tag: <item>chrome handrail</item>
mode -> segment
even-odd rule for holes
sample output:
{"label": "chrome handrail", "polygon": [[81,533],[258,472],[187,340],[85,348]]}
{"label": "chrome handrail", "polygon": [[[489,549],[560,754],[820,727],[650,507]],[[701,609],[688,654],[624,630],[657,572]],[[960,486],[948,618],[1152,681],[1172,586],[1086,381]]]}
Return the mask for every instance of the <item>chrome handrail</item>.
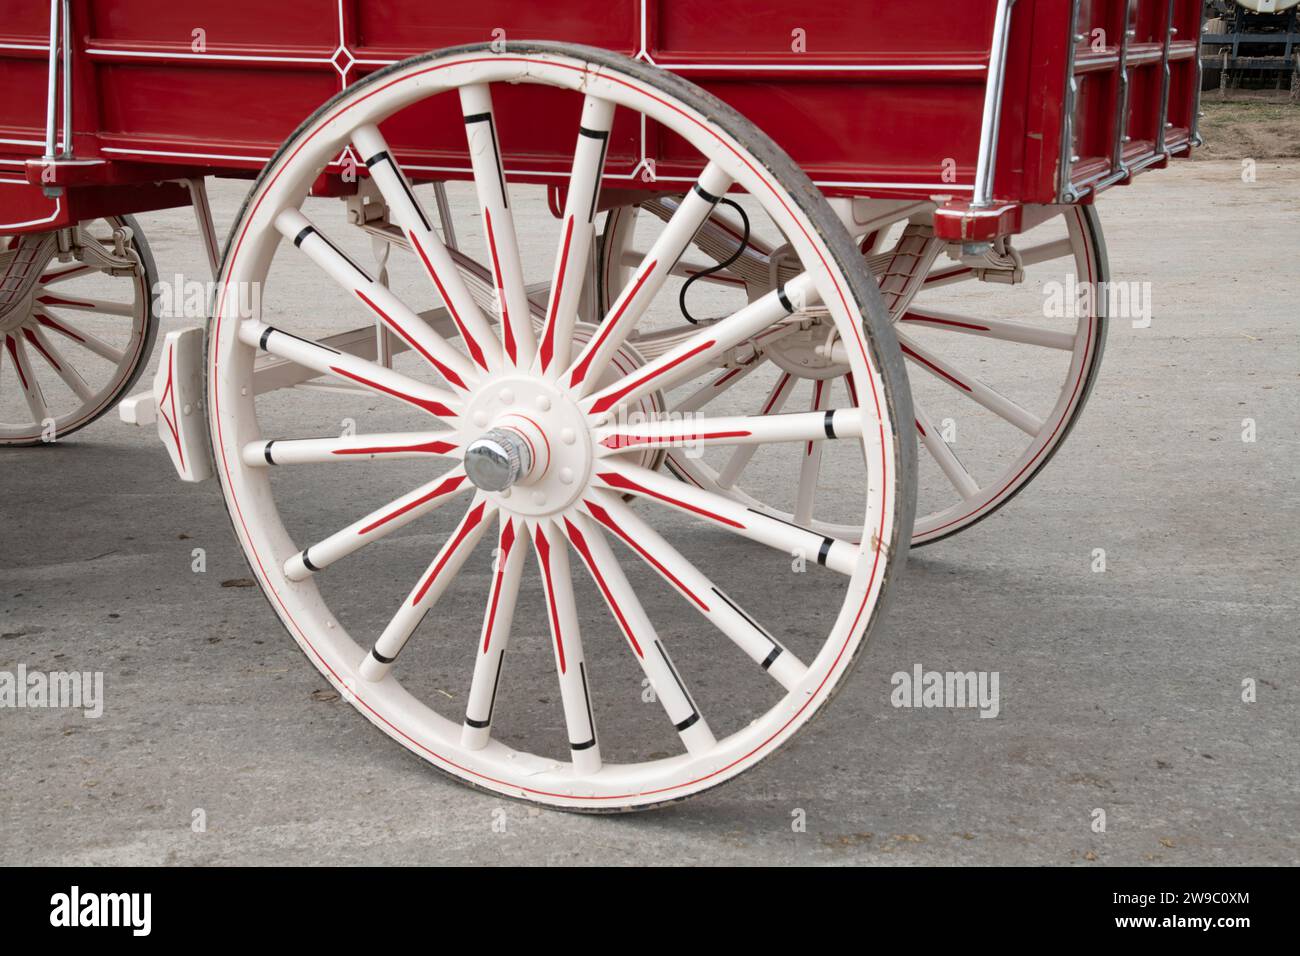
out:
{"label": "chrome handrail", "polygon": [[46,138],[45,160],[55,159],[56,143],[56,125],[58,72],[59,16],[60,0],[50,0],[50,32],[47,101]]}
{"label": "chrome handrail", "polygon": [[71,37],[71,13],[70,0],[62,0],[62,25],[63,47],[62,55],[63,75],[63,157],[71,158],[73,154],[72,129],[72,74],[73,52]]}
{"label": "chrome handrail", "polygon": [[999,0],[995,15],[987,76],[972,206],[985,207],[992,205],[994,181],[1001,111],[1005,80],[1012,10],[1015,0]]}
{"label": "chrome handrail", "polygon": [[[71,17],[70,0],[50,0],[50,29],[46,121],[45,154],[43,158],[48,162],[72,156],[72,70]],[[58,125],[60,73],[62,85],[62,115],[63,124],[61,150],[58,135]]]}

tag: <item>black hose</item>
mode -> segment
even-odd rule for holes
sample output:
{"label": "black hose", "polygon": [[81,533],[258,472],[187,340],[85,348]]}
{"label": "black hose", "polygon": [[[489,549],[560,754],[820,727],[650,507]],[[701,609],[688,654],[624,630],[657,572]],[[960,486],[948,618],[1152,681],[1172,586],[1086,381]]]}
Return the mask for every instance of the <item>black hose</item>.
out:
{"label": "black hose", "polygon": [[737,261],[747,248],[750,235],[750,221],[743,208],[733,200],[726,198],[721,198],[718,203],[728,205],[735,209],[740,215],[743,226],[743,233],[739,244],[735,252],[725,260],[709,268],[703,270],[689,277],[680,290],[679,301],[679,308],[684,318],[691,324],[698,324],[698,320],[692,316],[686,306],[686,295],[692,284],[698,280],[723,270]]}

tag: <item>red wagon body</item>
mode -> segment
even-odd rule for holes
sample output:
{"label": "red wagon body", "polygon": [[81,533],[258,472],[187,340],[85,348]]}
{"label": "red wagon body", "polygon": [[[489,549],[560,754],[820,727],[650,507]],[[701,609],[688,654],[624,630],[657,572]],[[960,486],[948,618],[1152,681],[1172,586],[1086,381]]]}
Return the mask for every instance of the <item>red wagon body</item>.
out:
{"label": "red wagon body", "polygon": [[[851,7],[823,0],[787,7],[729,0],[708,3],[578,0],[540,7],[496,0],[473,4],[296,0],[269,8],[251,0],[216,4],[73,0],[70,117],[47,115],[49,16],[42,4],[5,2],[0,39],[0,227],[10,232],[46,229],[95,215],[187,203],[184,189],[151,184],[193,175],[249,175],[261,167],[292,130],[328,97],[373,71],[424,50],[471,42],[544,37],[613,49],[680,73],[735,106],[781,144],[828,195],[974,198],[987,116],[997,145],[990,180],[993,200],[1010,204],[1074,201],[1187,151],[1196,135],[1198,0],[1023,0],[1009,9],[1005,60],[999,56],[998,2],[961,3],[921,15],[910,1],[890,0]],[[562,185],[571,153],[568,118],[554,115],[555,93],[521,88],[501,98],[503,150],[512,179]],[[698,175],[681,143],[653,127],[640,128],[628,119],[614,128],[605,186],[670,190]],[[470,175],[457,115],[413,110],[390,124],[389,134],[412,176],[452,180]],[[76,163],[45,169],[51,126],[59,154],[68,131]],[[988,117],[990,62],[1001,112]],[[1014,231],[1014,217],[995,220],[995,232]],[[61,184],[70,187],[64,198],[42,193]]]}

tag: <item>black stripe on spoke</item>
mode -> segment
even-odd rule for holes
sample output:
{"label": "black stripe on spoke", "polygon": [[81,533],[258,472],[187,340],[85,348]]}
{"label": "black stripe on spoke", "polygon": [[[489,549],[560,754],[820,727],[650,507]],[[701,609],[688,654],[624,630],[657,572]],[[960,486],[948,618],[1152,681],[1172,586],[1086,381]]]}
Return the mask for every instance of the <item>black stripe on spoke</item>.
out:
{"label": "black stripe on spoke", "polygon": [[595,737],[583,743],[571,743],[570,747],[572,751],[580,751],[589,749],[595,746],[596,742]]}
{"label": "black stripe on spoke", "polygon": [[267,326],[261,337],[259,344],[263,351],[268,351],[266,347],[269,336],[273,333],[288,337],[306,345],[321,349],[335,355],[343,355],[340,351],[316,342],[272,326]]}
{"label": "black stripe on spoke", "polygon": [[301,229],[299,233],[293,238],[293,243],[296,247],[300,247],[305,238],[316,231],[313,225],[307,225]]}
{"label": "black stripe on spoke", "polygon": [[594,719],[585,669],[585,662],[579,662],[579,672],[581,677],[584,696],[589,722],[589,726],[592,736],[591,742],[583,747],[590,746],[595,744],[596,733],[594,723]]}
{"label": "black stripe on spoke", "polygon": [[467,125],[478,122],[487,122],[492,140],[494,158],[496,163],[502,197],[502,204],[504,208],[509,209],[509,201],[500,151],[492,113],[486,112],[474,114],[465,115],[464,120]]}
{"label": "black stripe on spoke", "polygon": [[693,187],[693,191],[703,199],[712,205],[716,205],[721,200],[721,196],[716,196],[703,189],[698,182]]}
{"label": "black stripe on spoke", "polygon": [[388,151],[384,150],[366,160],[367,168],[372,167],[381,162],[387,162],[390,166],[402,189],[426,232],[432,232],[432,226],[420,204],[417,200],[406,177],[396,162]]}
{"label": "black stripe on spoke", "polygon": [[311,228],[311,231],[328,246],[353,269],[368,283],[372,283],[374,279],[350,257],[337,246],[326,236],[315,228]]}
{"label": "black stripe on spoke", "polygon": [[271,447],[275,442],[275,440],[269,440],[264,447],[264,458],[269,465],[274,465],[276,464],[272,457],[271,451]]}
{"label": "black stripe on spoke", "polygon": [[700,717],[697,706],[691,697],[660,641],[656,640],[655,645],[663,661],[678,687],[684,698],[692,706],[692,713],[682,721],[674,725],[680,733],[698,721]]}
{"label": "black stripe on spoke", "polygon": [[319,572],[321,568],[313,564],[310,560],[308,554],[308,549],[304,549],[300,555],[301,561],[306,569],[314,573]]}
{"label": "black stripe on spoke", "polygon": [[609,131],[604,131],[590,128],[580,125],[579,130],[580,135],[590,138],[597,139],[607,140],[609,136]]}
{"label": "black stripe on spoke", "polygon": [[472,726],[483,728],[490,726],[494,710],[503,666],[504,650],[498,654],[496,671],[494,679],[492,694],[490,699],[487,719],[480,724],[471,722],[467,715],[466,722]]}
{"label": "black stripe on spoke", "polygon": [[825,537],[820,547],[817,559],[817,563],[826,567],[827,558],[835,540],[829,537]]}
{"label": "black stripe on spoke", "polygon": [[796,311],[791,301],[786,294],[784,284],[780,284],[776,291],[778,299],[785,310],[793,315]]}
{"label": "black stripe on spoke", "polygon": [[773,650],[762,664],[763,669],[767,669],[783,649],[776,639],[737,605],[723,592],[716,587],[710,589],[729,606],[755,630],[773,645]]}
{"label": "black stripe on spoke", "polygon": [[829,410],[825,412],[824,425],[824,430],[827,437],[833,439],[838,437],[835,432],[833,424],[834,410]]}
{"label": "black stripe on spoke", "polygon": [[378,652],[377,648],[373,648],[371,654],[374,659],[380,663],[385,665],[393,663],[395,661],[395,657],[384,657]]}
{"label": "black stripe on spoke", "polygon": [[816,535],[817,533],[806,527],[789,520],[772,515],[751,507],[745,510],[764,518],[782,523],[798,530],[809,534]]}
{"label": "black stripe on spoke", "polygon": [[605,164],[608,148],[608,133],[599,133],[599,131],[589,131],[580,127],[580,131],[585,135],[599,135],[602,141],[601,153],[598,163],[593,192],[588,215],[588,224],[593,223],[596,212],[603,179],[603,169]]}
{"label": "black stripe on spoke", "polygon": [[465,725],[475,729],[483,729],[490,726],[490,719],[481,721],[473,719],[467,716],[464,721]]}

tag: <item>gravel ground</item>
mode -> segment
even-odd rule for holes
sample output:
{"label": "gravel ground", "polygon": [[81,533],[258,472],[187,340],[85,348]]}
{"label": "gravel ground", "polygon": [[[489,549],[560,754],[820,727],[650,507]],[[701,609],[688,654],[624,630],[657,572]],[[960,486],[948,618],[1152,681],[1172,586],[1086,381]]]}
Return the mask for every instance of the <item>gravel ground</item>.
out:
{"label": "gravel ground", "polygon": [[[471,791],[441,776],[377,733],[331,692],[287,637],[256,588],[222,585],[248,576],[215,486],[175,482],[156,437],[110,418],[51,448],[0,451],[0,670],[103,670],[108,698],[100,720],[69,711],[0,709],[5,780],[0,789],[0,864],[530,863],[1135,864],[1299,863],[1300,671],[1296,619],[1300,354],[1292,254],[1300,231],[1300,163],[1261,161],[1247,184],[1238,160],[1177,164],[1100,200],[1114,278],[1152,282],[1151,328],[1115,322],[1091,405],[1062,451],[1026,493],[979,528],[914,553],[887,616],[837,700],[782,753],[734,783],[661,813],[593,818],[543,811]],[[1002,698],[996,720],[972,711],[892,708],[890,674],[925,669],[998,671]],[[141,217],[163,277],[205,271],[189,215],[180,210]],[[229,224],[244,187],[224,182],[213,190],[218,223]],[[791,591],[773,586],[757,612],[779,614]],[[319,506],[353,515],[344,481]],[[206,549],[207,573],[192,573],[192,548]],[[1245,418],[1254,419],[1258,440],[1242,441]],[[1106,572],[1094,572],[1094,549],[1106,550]]]}

